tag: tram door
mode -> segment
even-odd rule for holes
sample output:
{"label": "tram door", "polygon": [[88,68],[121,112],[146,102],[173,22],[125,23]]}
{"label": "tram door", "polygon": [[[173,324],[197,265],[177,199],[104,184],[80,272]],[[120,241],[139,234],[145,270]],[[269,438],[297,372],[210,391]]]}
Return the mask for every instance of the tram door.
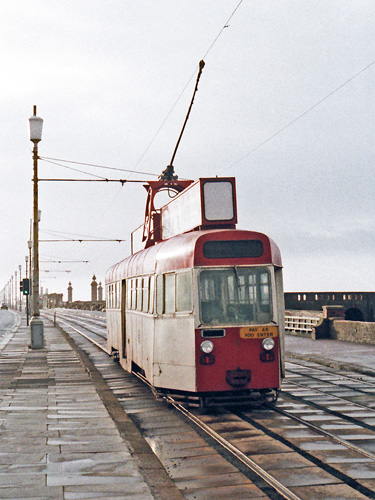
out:
{"label": "tram door", "polygon": [[121,301],[121,337],[122,353],[122,357],[126,359],[126,296],[127,298],[126,291],[126,280],[122,280]]}

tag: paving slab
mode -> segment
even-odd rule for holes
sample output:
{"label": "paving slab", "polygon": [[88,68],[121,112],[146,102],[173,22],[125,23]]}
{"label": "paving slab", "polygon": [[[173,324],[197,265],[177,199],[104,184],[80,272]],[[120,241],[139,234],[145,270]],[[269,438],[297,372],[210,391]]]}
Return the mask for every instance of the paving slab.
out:
{"label": "paving slab", "polygon": [[[95,499],[151,500],[155,498],[177,499],[183,498],[175,484],[167,475],[160,463],[150,449],[142,468],[142,457],[134,453],[134,447],[118,429],[82,361],[63,334],[57,329],[44,323],[45,349],[32,351],[29,347],[29,328],[21,325],[18,331],[4,344],[0,353],[0,499],[56,500]],[[143,447],[148,448],[146,441]]]}
{"label": "paving slab", "polygon": [[346,485],[340,484],[333,484],[331,485],[315,485],[307,487],[292,487],[291,490],[302,500],[364,500],[369,498],[364,495],[350,487]]}
{"label": "paving slab", "polygon": [[375,345],[358,344],[351,342],[342,341],[331,339],[324,339],[314,340],[310,338],[286,335],[285,342],[286,355],[298,359],[304,359],[339,368],[375,376],[374,360],[375,358]]}

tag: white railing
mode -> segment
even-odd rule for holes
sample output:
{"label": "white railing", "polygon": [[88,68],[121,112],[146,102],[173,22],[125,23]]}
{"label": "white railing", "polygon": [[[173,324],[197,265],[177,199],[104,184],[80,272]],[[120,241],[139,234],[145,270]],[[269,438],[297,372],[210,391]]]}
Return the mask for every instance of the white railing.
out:
{"label": "white railing", "polygon": [[290,331],[299,332],[311,333],[313,329],[320,321],[321,317],[313,317],[291,316],[285,316],[285,328],[286,332]]}

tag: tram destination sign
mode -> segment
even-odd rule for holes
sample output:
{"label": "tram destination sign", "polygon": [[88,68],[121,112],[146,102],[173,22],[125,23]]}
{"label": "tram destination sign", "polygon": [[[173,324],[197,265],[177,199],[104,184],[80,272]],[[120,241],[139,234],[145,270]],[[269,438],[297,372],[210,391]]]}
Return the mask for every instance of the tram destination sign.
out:
{"label": "tram destination sign", "polygon": [[196,229],[201,228],[208,228],[214,226],[234,226],[237,222],[237,213],[235,183],[234,177],[216,177],[214,178],[201,178],[192,184],[169,202],[161,208],[162,239],[164,240],[176,235]]}

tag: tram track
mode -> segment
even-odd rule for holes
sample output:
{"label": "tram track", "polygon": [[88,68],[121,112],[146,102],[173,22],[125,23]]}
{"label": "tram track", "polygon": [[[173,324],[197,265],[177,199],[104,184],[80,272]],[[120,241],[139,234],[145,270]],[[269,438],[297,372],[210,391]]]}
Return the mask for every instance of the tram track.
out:
{"label": "tram track", "polygon": [[321,388],[324,387],[326,395],[331,395],[328,389],[332,386],[332,390],[336,390],[337,397],[337,389],[349,391],[356,393],[351,395],[346,394],[344,397],[341,393],[340,397],[344,400],[355,403],[353,399],[359,396],[364,396],[368,399],[373,400],[375,408],[375,380],[373,375],[359,372],[355,373],[350,371],[337,373],[337,370],[329,367],[322,368],[315,363],[308,362],[307,364],[298,363],[287,360],[287,365],[293,365],[298,368],[293,369],[286,367],[286,373],[291,375],[288,378],[288,384],[291,383],[298,385],[303,389],[307,390],[316,389],[318,383]]}
{"label": "tram track", "polygon": [[[100,349],[107,354],[110,355],[110,351],[106,348],[106,334],[98,331],[91,330],[86,326],[85,319],[80,320],[76,318],[72,319],[72,318],[66,315],[59,313],[59,315],[51,314],[44,312],[42,315],[55,323],[57,320],[64,325],[68,326],[74,330],[79,334],[94,344]],[[76,325],[84,328],[88,333],[97,337],[101,340],[99,342],[86,333],[82,332],[82,330],[79,330],[71,325]],[[105,331],[105,325],[98,325],[98,322],[91,321],[92,324],[94,324],[100,328]]]}
{"label": "tram track", "polygon": [[[182,405],[168,395],[165,400],[177,410],[180,414],[186,418],[196,426],[200,428],[207,436],[215,441],[228,453],[237,461],[238,461],[246,468],[256,475],[264,484],[262,488],[261,483],[257,486],[268,493],[273,500],[301,500],[301,498],[295,494],[272,476],[264,469],[258,465],[228,441],[213,430]],[[59,318],[59,322],[67,326],[110,356],[108,349],[94,341],[90,336],[70,324],[82,324],[82,322],[78,322],[77,319],[67,321]],[[144,377],[138,373],[132,373],[150,388],[154,392],[151,386]],[[54,316],[45,314],[43,315],[51,320]],[[253,474],[251,474],[250,478],[254,479]],[[89,330],[86,326],[85,330]]]}
{"label": "tram track", "polygon": [[[338,467],[334,467],[312,452],[301,449],[295,442],[280,433],[276,422],[276,429],[271,425],[264,425],[264,419],[257,418],[257,413],[266,411],[271,420],[275,420],[271,415],[277,414],[294,422],[330,442],[345,448],[358,457],[358,462],[375,463],[375,455],[370,451],[366,451],[327,431],[281,408],[265,407],[254,412],[243,412],[228,408],[218,415],[206,415],[198,410],[190,411],[177,401],[167,396],[166,401],[202,436],[210,443],[215,442],[215,447],[219,453],[249,478],[271,499],[288,499],[315,498],[300,493],[301,487],[295,485],[291,487],[288,482],[277,477],[279,473],[276,468],[276,474],[268,467],[262,467],[262,461],[257,454],[251,454],[245,446],[253,440],[258,441],[261,447],[264,442],[271,447],[270,438],[280,453],[279,446],[283,447],[282,455],[286,461],[292,454],[294,461],[298,455],[303,465],[299,464],[296,470],[319,474],[317,469],[321,470],[324,477],[323,484],[334,484],[334,479],[330,481],[328,475],[340,482],[341,488],[347,487],[352,491],[354,496],[331,497],[340,499],[375,498],[375,493],[358,479],[351,477]],[[108,350],[90,337],[87,333],[91,329],[87,324],[84,332],[77,328],[77,318],[68,320],[59,317],[58,321],[71,328],[108,355]],[[289,404],[291,400],[296,401],[295,396],[283,392],[280,401],[280,405]],[[215,429],[215,425],[210,424],[211,419],[220,427],[220,418],[224,419],[224,431]],[[311,402],[299,398],[305,405],[311,405]],[[320,407],[314,409],[321,412],[329,410]],[[159,444],[163,441],[163,436],[158,436]],[[342,416],[331,413],[332,418]],[[375,427],[371,426],[369,430],[374,431]],[[169,464],[164,464],[167,470]],[[230,423],[226,427],[225,422]]]}
{"label": "tram track", "polygon": [[[375,395],[375,383],[373,378],[367,375],[355,376],[342,373],[338,374],[331,370],[308,366],[289,362],[288,360],[287,365],[294,364],[305,371],[299,372],[286,367],[286,372],[297,376],[303,379],[304,378],[321,383],[324,382],[331,385],[343,387],[349,390],[355,390],[358,392],[368,395]],[[313,375],[307,371],[315,373],[324,374],[325,378],[324,379],[320,378],[316,375]],[[365,386],[362,390],[355,386],[359,384],[359,383]],[[343,380],[348,380],[347,384],[342,383]],[[334,378],[334,381],[328,379],[325,377]],[[306,383],[305,387],[309,387]]]}

